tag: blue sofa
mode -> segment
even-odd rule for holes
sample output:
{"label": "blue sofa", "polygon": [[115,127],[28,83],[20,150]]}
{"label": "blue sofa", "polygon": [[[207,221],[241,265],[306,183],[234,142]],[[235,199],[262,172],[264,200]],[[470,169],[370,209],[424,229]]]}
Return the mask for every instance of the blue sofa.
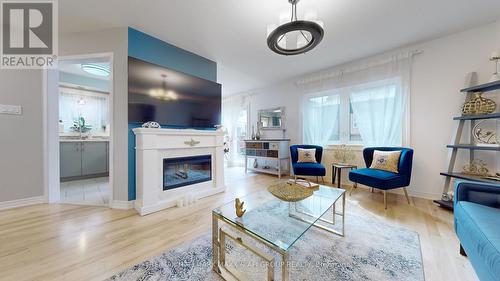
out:
{"label": "blue sofa", "polygon": [[460,253],[468,257],[480,280],[485,281],[496,281],[500,280],[500,185],[474,182],[460,181],[455,184],[454,219],[456,233],[460,241]]}
{"label": "blue sofa", "polygon": [[[403,188],[408,204],[411,204],[407,193],[406,186],[409,186],[411,178],[413,154],[413,149],[401,147],[368,147],[363,150],[363,156],[367,168],[356,169],[349,172],[349,180],[355,183],[364,185],[374,188],[383,190],[384,196],[384,204],[386,210],[387,208],[387,190],[399,188]],[[398,168],[399,173],[396,173],[375,169],[368,168],[372,165],[374,150],[383,151],[401,151],[401,153]]]}

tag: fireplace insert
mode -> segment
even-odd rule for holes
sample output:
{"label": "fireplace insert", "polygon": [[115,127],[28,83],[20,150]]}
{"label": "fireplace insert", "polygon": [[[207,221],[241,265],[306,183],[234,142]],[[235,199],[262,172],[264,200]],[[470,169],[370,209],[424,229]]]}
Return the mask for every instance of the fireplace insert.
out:
{"label": "fireplace insert", "polygon": [[201,156],[196,156],[172,158],[167,158],[163,160],[163,191],[168,190],[197,183],[208,181],[212,180],[211,155],[203,155]]}

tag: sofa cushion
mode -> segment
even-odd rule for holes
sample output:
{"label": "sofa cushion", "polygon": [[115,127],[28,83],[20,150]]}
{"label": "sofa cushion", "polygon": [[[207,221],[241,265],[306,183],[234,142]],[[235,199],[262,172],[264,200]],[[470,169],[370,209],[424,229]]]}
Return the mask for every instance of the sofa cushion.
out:
{"label": "sofa cushion", "polygon": [[299,148],[297,149],[298,155],[298,159],[297,163],[317,163],[315,156],[316,154],[316,150],[315,148],[311,149],[305,149]]}
{"label": "sofa cushion", "polygon": [[385,190],[397,188],[407,186],[407,181],[406,176],[396,173],[381,170],[366,168],[353,170],[349,173],[349,179],[354,182],[372,187]]}
{"label": "sofa cushion", "polygon": [[397,151],[384,151],[374,150],[372,163],[370,167],[372,169],[377,169],[395,173],[399,172],[398,168],[400,157],[402,151],[401,150]]}
{"label": "sofa cushion", "polygon": [[322,164],[318,163],[293,163],[293,170],[295,175],[314,176],[325,176],[326,174],[326,170],[325,168]]}
{"label": "sofa cushion", "polygon": [[455,206],[455,220],[457,233],[465,250],[473,264],[481,264],[482,268],[475,267],[477,272],[479,268],[478,276],[488,272],[492,276],[500,276],[500,209],[465,201],[459,201]]}

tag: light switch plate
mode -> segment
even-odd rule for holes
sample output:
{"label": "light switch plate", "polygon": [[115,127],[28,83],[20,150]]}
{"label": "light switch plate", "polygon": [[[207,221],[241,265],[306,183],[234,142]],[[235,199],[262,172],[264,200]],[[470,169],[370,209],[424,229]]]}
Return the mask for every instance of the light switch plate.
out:
{"label": "light switch plate", "polygon": [[21,115],[22,113],[22,107],[17,105],[4,105],[0,104],[0,114],[18,115]]}

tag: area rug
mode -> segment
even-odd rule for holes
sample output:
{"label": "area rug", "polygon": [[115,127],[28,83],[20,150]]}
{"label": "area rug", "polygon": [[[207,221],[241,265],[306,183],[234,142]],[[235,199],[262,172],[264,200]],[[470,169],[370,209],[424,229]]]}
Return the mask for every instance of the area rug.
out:
{"label": "area rug", "polygon": [[[346,219],[346,237],[340,237],[313,227],[306,232],[294,245],[290,250],[290,280],[404,280],[411,281],[424,280],[424,274],[418,233],[384,223],[369,213],[348,212]],[[211,244],[211,234],[206,234],[170,250],[159,256],[132,267],[108,279],[124,281],[183,280],[212,280],[216,281],[223,280],[211,270],[212,249]],[[231,261],[238,262],[238,267],[246,276],[250,280],[266,280],[264,264],[239,245],[228,240],[226,247],[226,259],[230,268],[234,265]],[[244,215],[268,224],[281,222],[263,218],[264,215],[258,212],[250,212]],[[263,250],[267,250],[269,254],[274,254],[277,264],[280,256],[264,248],[259,244],[255,245]],[[281,280],[278,270],[280,266],[276,266],[275,280]],[[267,206],[266,214],[274,207]],[[278,208],[276,212],[283,211]]]}

